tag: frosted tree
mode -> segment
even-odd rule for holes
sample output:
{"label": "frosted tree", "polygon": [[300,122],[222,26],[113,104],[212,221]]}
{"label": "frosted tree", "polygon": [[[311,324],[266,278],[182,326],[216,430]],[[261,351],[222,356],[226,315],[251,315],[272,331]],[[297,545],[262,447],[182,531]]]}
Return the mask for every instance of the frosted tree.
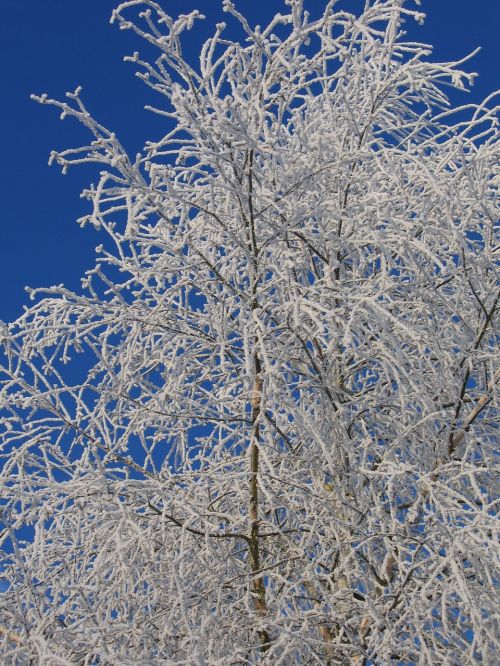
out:
{"label": "frosted tree", "polygon": [[230,0],[222,7],[242,35],[239,41],[221,22],[203,46],[196,65],[182,57],[184,34],[202,17],[197,11],[173,19],[152,0],[129,0],[115,10],[111,21],[145,39],[158,53],[154,62],[133,54],[140,78],[154,91],[152,112],[165,116],[165,136],[131,159],[115,135],[92,118],[77,89],[63,102],[36,96],[87,127],[90,144],[51,155],[62,168],[93,161],[101,169],[98,183],[83,191],[91,210],[80,222],[98,227],[103,239],[79,294],[60,286],[31,292],[34,302],[17,321],[1,327],[3,355],[0,368],[1,542],[0,650],[3,664],[181,664],[190,665],[281,664],[492,664],[498,662],[498,535],[495,507],[498,358],[495,354],[495,322],[499,299],[495,233],[499,157],[494,100],[453,108],[445,91],[472,83],[461,62],[435,63],[429,46],[405,41],[404,22],[424,19],[409,1],[371,0],[357,17],[334,1],[311,3],[311,15],[301,0],[289,0],[267,27],[252,27]]}

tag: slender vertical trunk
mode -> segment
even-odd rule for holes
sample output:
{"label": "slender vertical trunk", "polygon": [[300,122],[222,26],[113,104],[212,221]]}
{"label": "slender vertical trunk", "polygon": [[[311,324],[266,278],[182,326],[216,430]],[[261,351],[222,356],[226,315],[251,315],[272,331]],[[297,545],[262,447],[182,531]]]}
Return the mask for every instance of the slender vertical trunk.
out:
{"label": "slender vertical trunk", "polygon": [[[259,618],[265,617],[267,613],[267,608],[264,578],[261,572],[259,533],[259,489],[258,484],[259,462],[259,418],[261,410],[262,392],[262,383],[263,383],[261,362],[255,350],[254,355],[254,383],[252,395],[252,434],[249,452],[250,458],[250,499],[249,503],[250,535],[249,557],[252,576],[251,588],[255,609]],[[259,629],[258,633],[261,640],[261,647],[264,652],[269,648],[269,632],[265,629]]]}
{"label": "slender vertical trunk", "polygon": [[[324,623],[319,626],[319,632],[325,645],[325,658],[326,656],[325,666],[333,666],[333,662],[332,660],[334,647],[333,642],[335,638],[334,632],[328,624]],[[312,584],[305,582],[305,586],[312,599],[316,599],[316,593]],[[323,605],[318,600],[314,600],[314,606],[320,611]]]}
{"label": "slender vertical trunk", "polygon": [[[262,365],[258,352],[258,341],[256,335],[253,344],[253,382],[251,402],[251,438],[249,450],[250,462],[250,486],[249,509],[250,533],[249,558],[252,578],[251,589],[254,605],[259,620],[267,615],[267,605],[264,578],[261,572],[261,565],[259,535],[260,528],[259,511],[259,487],[258,483],[259,463],[260,414],[262,409],[263,387],[263,372]],[[252,315],[257,308],[258,251],[253,208],[253,150],[250,150],[248,156],[248,207],[249,215],[248,222],[249,242],[252,258],[251,271]],[[269,632],[264,628],[259,628],[258,632],[261,642],[261,651],[266,652],[270,646]]]}

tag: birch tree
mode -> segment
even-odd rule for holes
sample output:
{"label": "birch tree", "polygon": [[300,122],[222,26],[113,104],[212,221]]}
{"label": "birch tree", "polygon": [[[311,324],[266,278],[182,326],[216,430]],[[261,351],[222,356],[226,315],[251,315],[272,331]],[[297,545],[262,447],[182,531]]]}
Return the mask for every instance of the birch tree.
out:
{"label": "birch tree", "polygon": [[182,45],[203,15],[196,11],[173,18],[153,0],[128,0],[115,9],[111,21],[156,48],[156,58],[128,57],[151,92],[151,111],[165,118],[165,134],[134,157],[127,154],[117,136],[92,117],[78,89],[63,101],[34,97],[88,128],[89,144],[50,155],[63,171],[77,164],[95,162],[97,183],[84,190],[90,212],[79,221],[101,230],[95,264],[76,293],[62,286],[32,290],[33,302],[14,323],[0,325],[1,543],[0,650],[3,664],[97,665],[376,664],[498,664],[498,531],[495,515],[498,356],[494,353],[499,294],[495,260],[499,152],[494,95],[480,104],[451,104],[446,91],[467,87],[474,80],[465,61],[433,62],[431,47],[405,39],[404,23],[424,18],[411,1],[369,0],[360,16],[348,12],[341,3],[288,0],[267,27],[252,26],[230,0],[222,3],[233,30],[219,22],[194,63],[183,57]]}

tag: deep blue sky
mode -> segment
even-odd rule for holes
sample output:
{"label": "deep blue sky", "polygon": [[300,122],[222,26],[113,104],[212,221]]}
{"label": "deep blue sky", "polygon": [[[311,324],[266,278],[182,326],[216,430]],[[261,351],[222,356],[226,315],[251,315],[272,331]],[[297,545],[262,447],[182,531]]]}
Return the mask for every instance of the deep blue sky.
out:
{"label": "deep blue sky", "polygon": [[[79,199],[79,192],[96,177],[97,170],[76,168],[63,177],[57,167],[48,168],[47,159],[51,149],[73,147],[86,140],[86,133],[71,119],[61,122],[55,110],[37,105],[29,99],[30,92],[43,93],[61,99],[66,91],[82,84],[86,103],[95,117],[117,134],[133,154],[138,151],[146,140],[161,136],[163,120],[142,110],[145,103],[155,103],[155,95],[133,76],[133,65],[122,62],[122,56],[143,48],[142,42],[129,31],[123,33],[109,23],[109,16],[119,0],[0,0],[0,72],[2,145],[0,169],[0,320],[9,321],[16,317],[28,301],[23,286],[46,286],[63,282],[70,288],[77,288],[85,270],[93,265],[93,248],[100,242],[98,233],[88,227],[82,231],[74,221],[87,210],[88,203]],[[422,9],[428,16],[424,28],[409,24],[411,38],[435,44],[435,58],[448,59],[462,56],[481,45],[484,50],[469,64],[469,68],[480,73],[472,94],[463,101],[478,101],[498,87],[500,4],[497,0],[422,0]],[[219,0],[163,0],[163,5],[171,14],[199,7],[211,23],[221,20]],[[236,5],[256,23],[264,23],[266,18],[283,8],[283,0],[239,0]],[[185,47],[194,57],[199,40],[195,35],[207,29],[200,25],[197,32],[188,34],[190,41]],[[364,0],[340,0],[338,4],[361,8]],[[309,5],[323,6],[325,0],[309,0]]]}

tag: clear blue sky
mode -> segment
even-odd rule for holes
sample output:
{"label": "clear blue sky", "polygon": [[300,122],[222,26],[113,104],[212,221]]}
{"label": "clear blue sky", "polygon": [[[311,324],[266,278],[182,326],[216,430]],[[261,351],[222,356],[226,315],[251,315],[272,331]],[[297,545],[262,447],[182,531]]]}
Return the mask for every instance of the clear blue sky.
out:
{"label": "clear blue sky", "polygon": [[[50,150],[76,146],[87,138],[85,132],[71,119],[61,122],[55,110],[37,105],[28,98],[31,92],[45,92],[58,99],[80,84],[84,89],[84,99],[96,118],[115,132],[133,154],[140,149],[144,141],[162,135],[162,119],[142,110],[145,103],[154,103],[154,95],[133,76],[133,65],[122,62],[122,56],[142,48],[142,43],[129,32],[121,32],[109,23],[109,16],[119,0],[1,0],[0,53],[2,152],[0,173],[0,320],[13,320],[28,301],[23,286],[46,286],[62,283],[76,290],[85,270],[93,264],[93,249],[100,242],[98,233],[88,227],[82,231],[74,221],[86,211],[88,203],[79,199],[79,193],[91,180],[96,180],[97,168],[76,168],[63,178],[58,167],[48,168],[47,161]],[[472,92],[472,99],[477,102],[498,87],[500,9],[499,0],[422,0],[422,9],[428,16],[425,26],[408,25],[412,39],[435,44],[435,58],[448,59],[462,56],[481,45],[484,49],[468,66],[481,75]],[[198,8],[208,16],[207,26],[187,35],[191,41],[185,47],[194,56],[201,35],[217,20],[221,20],[219,0],[163,0],[162,5],[172,13]],[[236,5],[256,23],[260,23],[284,6],[282,0],[239,0]],[[349,7],[361,7],[365,0],[338,0]],[[310,6],[322,6],[325,0],[309,0]]]}

